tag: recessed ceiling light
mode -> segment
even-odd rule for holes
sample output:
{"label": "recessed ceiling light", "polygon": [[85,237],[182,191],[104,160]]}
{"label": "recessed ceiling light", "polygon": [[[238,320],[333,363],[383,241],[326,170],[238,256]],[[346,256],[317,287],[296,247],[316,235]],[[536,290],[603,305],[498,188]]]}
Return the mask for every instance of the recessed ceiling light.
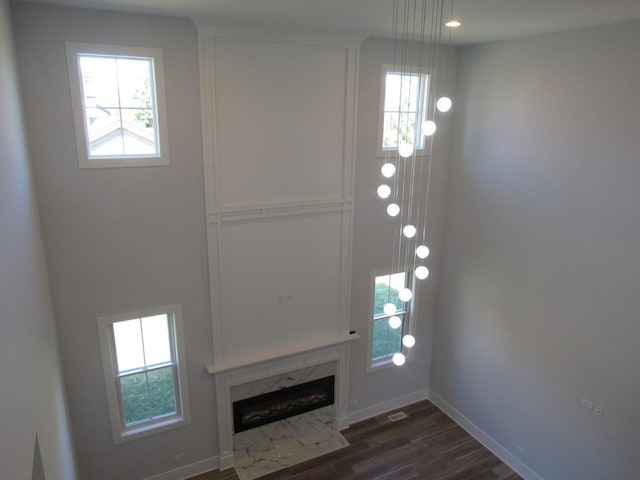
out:
{"label": "recessed ceiling light", "polygon": [[462,26],[462,22],[459,20],[454,19],[447,21],[445,24],[445,26],[452,28],[456,28]]}

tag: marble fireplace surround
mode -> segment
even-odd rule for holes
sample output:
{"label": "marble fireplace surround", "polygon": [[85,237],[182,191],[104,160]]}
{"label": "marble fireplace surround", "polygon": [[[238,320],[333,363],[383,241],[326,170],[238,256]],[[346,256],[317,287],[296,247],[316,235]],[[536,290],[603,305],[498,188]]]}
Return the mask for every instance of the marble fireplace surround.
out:
{"label": "marble fireplace surround", "polygon": [[[238,400],[240,392],[249,392],[264,393],[276,376],[285,375],[285,386],[305,382],[311,373],[299,373],[305,369],[311,372],[327,368],[335,369],[336,381],[335,400],[337,429],[342,430],[349,426],[348,410],[349,386],[348,378],[350,342],[358,338],[357,334],[349,334],[331,340],[260,359],[251,359],[229,363],[223,363],[207,366],[207,371],[215,377],[220,471],[234,467],[233,440],[233,421],[232,402]],[[240,396],[247,398],[248,393],[242,393]],[[298,379],[292,384],[292,378]],[[294,371],[294,375],[286,375]]]}

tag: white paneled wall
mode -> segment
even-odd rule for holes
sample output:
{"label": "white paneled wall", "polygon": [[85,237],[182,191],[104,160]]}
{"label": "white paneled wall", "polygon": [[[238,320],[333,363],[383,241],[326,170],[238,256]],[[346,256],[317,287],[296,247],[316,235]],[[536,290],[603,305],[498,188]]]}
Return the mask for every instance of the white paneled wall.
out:
{"label": "white paneled wall", "polygon": [[339,305],[342,268],[340,259],[342,236],[342,211],[320,214],[304,214],[292,216],[261,218],[248,221],[223,222],[220,235],[215,239],[220,241],[222,254],[219,264],[223,282],[220,287],[222,295],[220,333],[224,340],[222,351],[224,358],[253,355],[256,349],[276,349],[311,339],[324,339],[337,336],[344,331]]}
{"label": "white paneled wall", "polygon": [[279,35],[222,33],[213,29],[199,28],[199,37],[207,216],[214,355],[214,364],[235,364],[249,358],[266,359],[295,349],[311,340],[321,342],[347,334],[349,322],[356,77],[358,42]]}

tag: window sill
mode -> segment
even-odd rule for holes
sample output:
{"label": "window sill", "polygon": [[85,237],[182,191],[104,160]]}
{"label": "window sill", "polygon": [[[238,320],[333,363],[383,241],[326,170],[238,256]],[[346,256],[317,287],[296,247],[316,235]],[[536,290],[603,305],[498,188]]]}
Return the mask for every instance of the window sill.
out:
{"label": "window sill", "polygon": [[114,443],[118,444],[145,437],[158,433],[188,425],[191,421],[183,416],[172,417],[156,422],[147,424],[143,424],[136,426],[127,428],[121,431],[118,436],[114,432]]}
{"label": "window sill", "polygon": [[[367,366],[367,374],[373,373],[394,367],[395,368],[401,368],[394,365],[392,360],[392,356],[388,356],[390,357],[383,358],[370,362]],[[411,349],[408,351],[403,351],[406,357],[406,361],[404,365],[406,365],[412,361],[413,353],[412,355]]]}
{"label": "window sill", "polygon": [[[79,166],[82,169],[107,168],[136,167],[165,166],[171,165],[167,154],[162,156],[146,157],[142,156],[130,157],[89,158],[82,156],[80,157]],[[82,155],[83,151],[78,154]]]}
{"label": "window sill", "polygon": [[[388,156],[391,157],[398,157],[398,152],[396,148],[392,150],[378,150],[376,154],[376,158],[384,158]],[[428,150],[424,148],[414,150],[414,155],[418,157],[427,157],[429,154]]]}

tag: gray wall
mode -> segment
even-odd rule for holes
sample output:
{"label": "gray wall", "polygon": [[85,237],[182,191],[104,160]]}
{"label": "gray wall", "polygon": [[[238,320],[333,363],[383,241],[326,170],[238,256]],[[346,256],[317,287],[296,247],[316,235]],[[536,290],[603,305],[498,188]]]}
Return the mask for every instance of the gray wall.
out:
{"label": "gray wall", "polygon": [[[394,57],[393,41],[370,37],[361,47],[358,87],[357,148],[355,169],[351,325],[362,338],[352,346],[351,365],[351,388],[352,410],[362,409],[428,388],[433,324],[435,319],[435,299],[439,275],[439,263],[443,225],[445,188],[451,129],[451,114],[443,115],[439,121],[432,166],[432,179],[429,203],[429,226],[427,236],[432,253],[427,263],[431,273],[418,292],[418,298],[415,357],[401,368],[392,367],[366,374],[369,312],[371,272],[391,268],[394,249],[393,235],[398,229],[397,222],[386,214],[386,203],[377,197],[376,188],[384,180],[379,171],[385,159],[376,157],[381,71],[382,64],[392,64]],[[443,75],[448,60],[444,54],[440,57],[439,91],[452,93],[455,80],[456,48],[451,48],[449,62],[449,75]]]}
{"label": "gray wall", "polygon": [[[212,378],[205,373],[204,365],[212,362],[211,331],[208,298],[196,39],[194,27],[186,20],[26,4],[16,4],[14,18],[29,133],[43,215],[44,232],[74,433],[78,447],[79,468],[83,479],[137,479],[217,456]],[[393,43],[374,39],[363,44],[361,60],[355,195],[352,325],[363,337],[353,348],[351,380],[354,411],[368,408],[427,388],[438,269],[438,254],[443,223],[445,179],[449,140],[449,120],[442,123],[433,169],[430,242],[434,254],[429,263],[432,275],[421,295],[416,359],[402,369],[393,368],[371,374],[366,374],[366,348],[370,295],[369,286],[371,271],[390,267],[393,244],[390,231],[379,226],[391,223],[375,194],[381,161],[375,155],[381,65],[393,59]],[[171,167],[80,170],[77,166],[64,45],[65,41],[163,47],[168,100]],[[189,373],[192,425],[116,446],[112,445],[96,325],[98,316],[169,303],[183,303]],[[448,82],[452,89],[455,53],[453,49]],[[176,454],[185,452],[183,463],[173,461]]]}
{"label": "gray wall", "polygon": [[35,193],[23,126],[23,120],[14,54],[8,1],[0,0],[0,306],[0,451],[0,477],[9,480],[18,480],[45,477],[50,480],[74,480],[76,475],[70,429],[68,419],[52,308]]}
{"label": "gray wall", "polygon": [[[17,51],[25,101],[26,119],[42,213],[44,235],[61,350],[81,477],[92,480],[137,479],[216,456],[213,383],[204,366],[212,361],[211,332],[208,297],[196,32],[188,20],[24,4],[17,4],[14,10]],[[164,51],[171,165],[167,167],[127,168],[79,170],[76,154],[65,52],[65,41],[157,47]],[[96,324],[98,316],[175,303],[182,304],[187,353],[192,422],[189,426],[114,446],[111,436]],[[177,453],[185,453],[183,462],[173,460]]]}
{"label": "gray wall", "polygon": [[[640,23],[629,23],[529,38],[464,49],[459,67],[455,139],[447,199],[446,245],[432,371],[432,389],[493,438],[516,455],[516,444],[525,449],[520,458],[545,479],[637,479],[640,462],[637,450],[640,421],[636,402],[640,398],[639,351],[640,219],[640,168],[639,147]],[[580,405],[583,397],[606,407],[604,417],[598,418]]]}

